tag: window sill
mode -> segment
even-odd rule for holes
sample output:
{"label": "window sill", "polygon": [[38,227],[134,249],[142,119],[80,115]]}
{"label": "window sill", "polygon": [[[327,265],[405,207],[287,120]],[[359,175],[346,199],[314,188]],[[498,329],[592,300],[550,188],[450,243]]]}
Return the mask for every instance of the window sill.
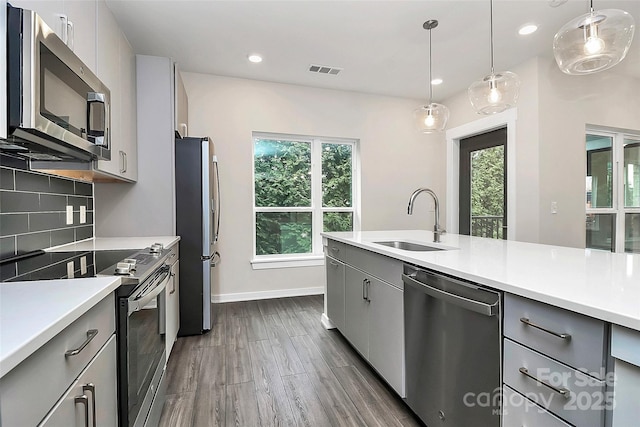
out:
{"label": "window sill", "polygon": [[305,267],[314,266],[320,266],[324,265],[324,255],[311,255],[309,256],[284,258],[286,257],[271,259],[252,259],[251,263],[253,270],[287,268]]}

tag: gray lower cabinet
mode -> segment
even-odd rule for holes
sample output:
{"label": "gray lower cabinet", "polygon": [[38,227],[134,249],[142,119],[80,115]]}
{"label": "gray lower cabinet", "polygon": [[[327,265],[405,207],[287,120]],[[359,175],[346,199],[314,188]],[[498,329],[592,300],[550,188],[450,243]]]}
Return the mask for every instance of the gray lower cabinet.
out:
{"label": "gray lower cabinet", "polygon": [[369,359],[369,302],[366,298],[366,285],[367,275],[359,270],[347,265],[345,268],[345,324],[343,334],[360,353],[365,359]]}
{"label": "gray lower cabinet", "polygon": [[114,334],[112,337],[85,369],[40,425],[42,427],[58,427],[111,426],[117,426],[117,408],[116,385],[117,372],[116,363],[116,338]]}
{"label": "gray lower cabinet", "polygon": [[[0,379],[0,426],[33,426],[37,425],[77,427],[90,425],[117,426],[116,387],[116,355],[114,295],[110,294],[83,314]],[[91,422],[86,424],[87,416]]]}
{"label": "gray lower cabinet", "polygon": [[345,324],[345,264],[334,258],[327,256],[325,265],[327,285],[326,293],[327,303],[327,315],[333,324],[340,330],[344,330]]}
{"label": "gray lower cabinet", "polygon": [[614,325],[612,331],[611,353],[614,360],[614,371],[615,375],[613,419],[612,427],[620,427],[638,425],[640,418],[640,407],[639,403],[640,395],[640,332],[623,327]]}
{"label": "gray lower cabinet", "polygon": [[399,394],[404,398],[404,336],[403,291],[378,279],[371,277],[368,293],[370,304],[368,323],[369,343],[369,361],[376,369]]}
{"label": "gray lower cabinet", "polygon": [[[404,341],[403,290],[363,271],[345,264],[344,309],[344,327],[340,330],[355,348],[388,383],[401,397],[405,397],[404,374]],[[348,253],[352,247],[346,247]]]}

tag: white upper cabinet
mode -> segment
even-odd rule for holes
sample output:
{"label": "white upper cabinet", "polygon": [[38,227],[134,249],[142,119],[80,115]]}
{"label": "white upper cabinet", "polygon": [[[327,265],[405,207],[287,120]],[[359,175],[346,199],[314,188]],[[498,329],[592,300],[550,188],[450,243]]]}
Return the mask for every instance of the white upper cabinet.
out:
{"label": "white upper cabinet", "polygon": [[45,22],[76,54],[94,73],[96,69],[96,0],[13,0],[9,3],[13,6],[35,11]]}
{"label": "white upper cabinet", "polygon": [[104,1],[99,0],[97,10],[97,76],[111,91],[111,131],[110,135],[111,149],[111,161],[98,160],[95,164],[95,169],[99,172],[108,174],[108,176],[99,176],[95,180],[116,180],[133,181],[137,180],[137,140],[136,117],[136,92],[135,87],[136,77],[135,58],[132,49],[118,25],[113,15]]}
{"label": "white upper cabinet", "polygon": [[175,102],[175,129],[181,137],[189,136],[188,127],[188,100],[185,87],[180,73],[177,64],[174,64],[174,77],[175,81],[174,84],[175,92],[174,96]]}

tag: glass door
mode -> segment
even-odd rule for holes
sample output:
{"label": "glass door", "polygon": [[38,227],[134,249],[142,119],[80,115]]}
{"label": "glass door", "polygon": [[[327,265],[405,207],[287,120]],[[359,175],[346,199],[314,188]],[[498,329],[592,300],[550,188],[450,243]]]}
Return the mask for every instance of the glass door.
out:
{"label": "glass door", "polygon": [[506,127],[489,132],[460,140],[460,156],[459,229],[460,234],[500,239],[507,239],[506,170]]}

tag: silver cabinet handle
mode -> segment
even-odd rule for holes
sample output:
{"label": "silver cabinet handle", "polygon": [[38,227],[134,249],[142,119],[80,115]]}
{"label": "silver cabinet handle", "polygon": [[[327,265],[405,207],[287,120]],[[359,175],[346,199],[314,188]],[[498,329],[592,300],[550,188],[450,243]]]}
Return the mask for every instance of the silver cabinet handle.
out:
{"label": "silver cabinet handle", "polygon": [[526,325],[540,330],[559,338],[562,339],[569,341],[571,339],[571,335],[566,333],[558,333],[533,323],[527,318],[522,317],[520,320],[522,323]]}
{"label": "silver cabinet handle", "polygon": [[120,173],[124,173],[126,169],[125,168],[125,153],[121,150],[119,150],[120,166]]}
{"label": "silver cabinet handle", "polygon": [[65,352],[65,357],[75,356],[76,355],[80,353],[90,342],[98,333],[98,329],[92,329],[87,331],[87,337],[85,341],[77,348],[72,350],[69,350]]}
{"label": "silver cabinet handle", "polygon": [[80,396],[76,396],[74,399],[74,404],[76,404],[80,403],[84,405],[85,413],[85,427],[89,427],[89,416],[88,399],[86,395],[82,395]]}
{"label": "silver cabinet handle", "polygon": [[68,42],[68,19],[67,15],[63,14],[57,14],[57,15],[61,22],[60,21],[61,26],[60,37],[65,44],[69,43]]}
{"label": "silver cabinet handle", "polygon": [[96,386],[92,383],[87,383],[89,384],[84,385],[82,389],[86,397],[86,392],[89,391],[91,392],[92,400],[92,405],[93,423],[93,427],[97,427],[96,403],[95,387]]}
{"label": "silver cabinet handle", "polygon": [[371,283],[369,279],[366,279],[366,298],[367,302],[371,303],[371,298],[370,300],[369,295],[370,287]]}
{"label": "silver cabinet handle", "polygon": [[67,45],[73,52],[74,48],[74,43],[75,33],[73,21],[67,20],[67,29],[66,27],[67,33]]}
{"label": "silver cabinet handle", "polygon": [[125,152],[123,152],[124,158],[124,170],[123,172],[127,173],[128,166],[127,153]]}
{"label": "silver cabinet handle", "polygon": [[530,374],[527,368],[523,367],[520,367],[519,370],[520,373],[532,379],[538,383],[545,386],[564,397],[569,399],[570,394],[570,390],[562,388],[558,388],[544,381],[539,379],[533,375]]}
{"label": "silver cabinet handle", "polygon": [[362,299],[364,300],[368,299],[366,297],[366,283],[367,279],[365,277],[362,282]]}
{"label": "silver cabinet handle", "polygon": [[337,268],[340,265],[336,262],[330,261],[330,263],[329,261],[330,265]]}
{"label": "silver cabinet handle", "polygon": [[336,253],[340,251],[340,248],[338,247],[331,247],[331,249],[330,247],[331,251],[336,252]]}

